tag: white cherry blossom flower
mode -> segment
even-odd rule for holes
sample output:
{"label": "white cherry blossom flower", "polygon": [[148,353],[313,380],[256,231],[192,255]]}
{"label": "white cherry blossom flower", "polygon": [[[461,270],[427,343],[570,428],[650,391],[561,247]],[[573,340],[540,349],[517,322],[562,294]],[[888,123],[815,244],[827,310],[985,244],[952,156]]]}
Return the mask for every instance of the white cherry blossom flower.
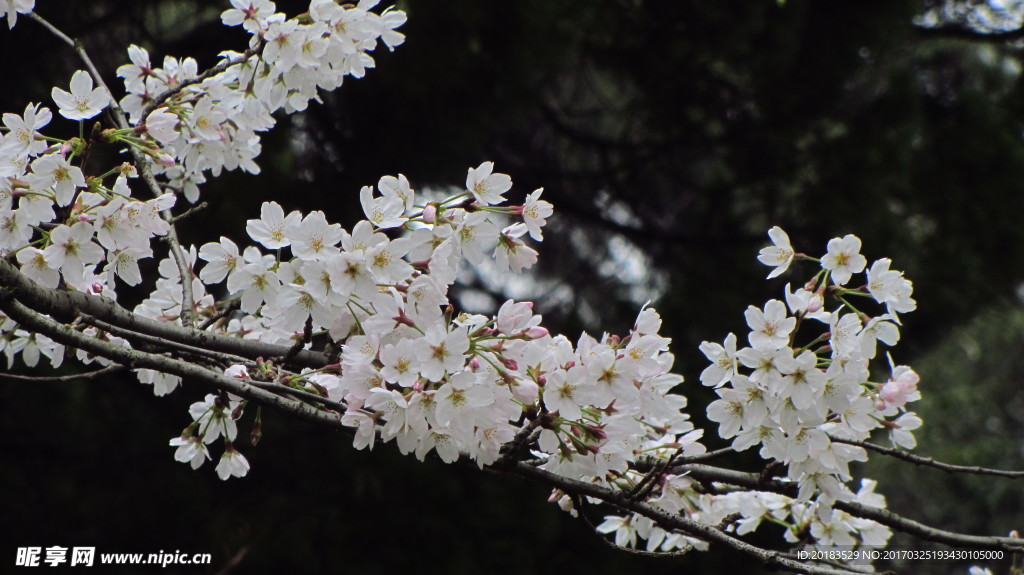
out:
{"label": "white cherry blossom flower", "polygon": [[290,212],[286,218],[280,205],[275,202],[264,202],[261,207],[261,216],[260,220],[252,219],[248,220],[246,226],[247,234],[253,239],[269,249],[277,249],[289,246],[291,242],[287,235],[287,230],[300,224],[303,216],[297,211]]}
{"label": "white cherry blossom flower", "polygon": [[193,470],[197,470],[206,460],[210,459],[209,453],[205,445],[199,437],[190,435],[188,436],[183,435],[171,439],[169,445],[177,448],[174,456],[175,460],[184,463],[189,463]]}
{"label": "white cherry blossom flower", "polygon": [[832,272],[832,277],[837,285],[845,285],[851,278],[854,273],[859,273],[864,270],[866,263],[865,257],[859,253],[861,248],[861,241],[857,236],[850,234],[842,238],[835,238],[829,241],[827,245],[828,253],[820,259],[823,268]]}
{"label": "white cherry blossom flower", "polygon": [[774,226],[767,232],[774,245],[761,249],[758,258],[760,262],[774,268],[767,277],[767,279],[772,279],[782,274],[788,269],[794,258],[795,253],[791,245],[788,235],[780,227]]}
{"label": "white cherry blossom flower", "polygon": [[737,341],[735,335],[731,333],[726,336],[724,345],[705,341],[700,344],[699,349],[712,363],[701,374],[700,378],[703,385],[711,387],[720,387],[729,381],[736,372],[738,365],[736,345]]}
{"label": "white cherry blossom flower", "polygon": [[54,87],[51,92],[51,97],[58,106],[60,114],[69,120],[82,120],[91,118],[97,115],[110,104],[110,97],[102,87],[93,88],[93,79],[87,72],[80,70],[73,74],[70,85],[70,92]]}
{"label": "white cherry blossom flower", "polygon": [[466,188],[480,205],[492,205],[501,203],[505,201],[503,193],[511,189],[512,183],[511,177],[505,174],[496,174],[492,173],[494,166],[493,162],[484,162],[476,168],[470,168],[467,175]]}
{"label": "white cherry blossom flower", "polygon": [[752,330],[748,337],[749,342],[754,348],[769,351],[780,349],[788,344],[790,335],[796,324],[796,318],[787,317],[786,306],[780,300],[771,300],[765,304],[764,310],[750,305],[744,314],[748,325]]}
{"label": "white cherry blossom flower", "polygon": [[218,475],[222,480],[226,480],[231,477],[244,477],[250,469],[249,461],[239,452],[233,448],[232,444],[228,441],[225,451],[216,467],[216,471]]}
{"label": "white cherry blossom flower", "polygon": [[553,214],[553,206],[548,202],[539,199],[544,189],[540,188],[528,195],[522,209],[522,217],[530,235],[534,240],[541,241],[543,240],[542,232],[541,228],[546,224],[546,219]]}

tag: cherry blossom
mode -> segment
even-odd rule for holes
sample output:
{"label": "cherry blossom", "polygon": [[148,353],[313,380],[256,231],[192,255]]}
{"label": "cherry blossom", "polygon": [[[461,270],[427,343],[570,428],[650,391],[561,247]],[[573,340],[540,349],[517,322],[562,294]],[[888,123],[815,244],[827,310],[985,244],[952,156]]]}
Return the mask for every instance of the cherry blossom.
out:
{"label": "cherry blossom", "polygon": [[91,118],[97,115],[109,105],[110,100],[105,90],[100,87],[94,88],[93,79],[86,71],[78,70],[72,76],[70,87],[70,92],[54,87],[50,95],[58,106],[60,115],[71,120],[82,120]]}

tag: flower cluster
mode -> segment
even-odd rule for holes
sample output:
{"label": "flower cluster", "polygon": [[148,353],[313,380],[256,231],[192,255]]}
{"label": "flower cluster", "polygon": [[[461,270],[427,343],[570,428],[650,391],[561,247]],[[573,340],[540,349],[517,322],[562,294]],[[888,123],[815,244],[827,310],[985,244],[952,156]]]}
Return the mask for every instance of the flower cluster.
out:
{"label": "flower cluster", "polygon": [[[253,159],[260,152],[257,133],[273,127],[275,110],[296,111],[317,97],[317,89],[335,89],[346,75],[361,77],[374,60],[367,54],[380,40],[392,49],[405,39],[395,29],[406,20],[401,11],[370,12],[377,2],[365,0],[354,6],[327,0],[313,0],[308,15],[296,20],[275,12],[273,1],[235,2],[222,18],[227,25],[242,24],[253,36],[251,57],[228,54],[222,72],[200,79],[196,61],[165,58],[163,68],[152,67],[147,52],[133,45],[128,52],[132,62],[117,69],[128,91],[120,104],[135,127],[104,130],[102,140],[108,144],[132,146],[154,161],[147,169],[165,178],[165,193],[147,201],[134,198],[129,180],[138,176],[137,166],[126,163],[99,176],[86,176],[79,164],[94,143],[80,138],[62,140],[41,134],[54,117],[48,107],[30,103],[21,114],[3,113],[0,137],[0,255],[15,258],[23,274],[47,287],[62,287],[116,298],[114,277],[134,286],[142,282],[138,260],[153,257],[152,239],[166,235],[170,228],[166,213],[176,204],[176,190],[194,202],[205,171],[239,168],[259,172]],[[62,117],[79,121],[93,118],[114,103],[110,94],[81,69],[73,74],[69,91],[55,86],[50,93]],[[170,295],[167,286],[180,284],[180,272],[165,259],[154,295],[138,312],[163,318],[179,316],[182,294]],[[21,349],[35,350],[37,341],[24,330],[2,330],[0,334],[9,362]],[[176,377],[145,370],[140,375],[164,394],[176,386]],[[1,5],[12,27],[16,13],[30,13],[35,2],[18,1]],[[52,356],[59,348],[42,337],[43,349]],[[144,116],[144,107],[158,103],[162,105]],[[36,364],[37,356],[27,355],[26,360]]]}
{"label": "flower cluster", "polygon": [[[575,347],[565,336],[550,336],[529,303],[507,301],[494,317],[449,314],[447,293],[462,259],[476,264],[489,255],[515,269],[531,266],[537,253],[523,242],[525,234],[537,238],[552,207],[535,192],[520,206],[494,206],[512,186],[509,176],[495,173],[490,162],[469,170],[464,193],[420,206],[405,176],[380,178],[376,190],[367,186],[360,194],[366,218],[349,231],[328,222],[322,212],[286,214],[277,203],[264,203],[260,219],[248,220],[249,237],[277,254],[269,255],[252,246],[242,251],[227,237],[199,248],[198,257],[206,262],[198,278],[207,285],[225,281],[245,316],[226,323],[224,330],[271,343],[292,343],[305,329],[344,344],[339,373],[307,374],[309,389],[324,389],[329,398],[348,403],[344,424],[357,428],[356,446],[372,446],[378,431],[384,441],[396,440],[400,450],[423,456],[433,449],[447,462],[465,454],[484,466],[497,460],[500,448],[520,430],[524,410],[543,423],[538,445],[551,456],[543,465],[567,475],[602,479],[611,469],[624,472],[635,451],[656,451],[659,444],[673,444],[694,427],[680,411],[686,400],[665,394],[682,378],[668,374],[673,358],[666,353],[668,340],[656,335],[661,322],[654,310],[643,310],[633,331],[625,338],[583,336]],[[179,286],[169,279],[138,311],[154,317],[175,316]],[[385,230],[405,230],[404,235],[389,238]],[[526,221],[502,225],[507,217],[521,217]]]}
{"label": "flower cluster", "polygon": [[[686,412],[687,397],[673,392],[684,380],[671,372],[674,361],[657,312],[644,306],[628,334],[569,338],[549,333],[529,302],[506,301],[494,316],[456,314],[447,297],[464,261],[474,266],[491,257],[499,269],[517,271],[532,267],[539,255],[529,242],[539,240],[553,209],[538,189],[509,206],[512,179],[487,161],[468,171],[463,190],[442,200],[423,201],[404,175],[386,176],[359,191],[365,219],[347,230],[320,211],[301,213],[268,201],[245,228],[254,244],[243,248],[227,237],[162,258],[152,292],[133,310],[137,316],[172,323],[199,316],[209,332],[293,350],[279,358],[242,361],[223,370],[223,375],[287,393],[338,415],[359,450],[393,440],[400,451],[423,459],[432,452],[446,463],[467,457],[481,466],[525,460],[551,474],[628,493],[630,500],[744,536],[766,521],[787,526],[787,541],[815,546],[885,544],[889,528],[832,507],[836,500],[885,507],[869,479],[853,492],[849,462],[867,460],[857,443],[883,427],[895,445],[912,449],[921,420],[906,407],[920,397],[916,372],[891,360],[884,379],[872,374],[870,362],[899,341],[899,314],[915,310],[912,284],[884,258],[868,266],[857,237],[834,238],[820,260],[794,251],[786,232],[774,227],[758,259],[778,278],[797,260],[816,261],[821,268],[803,285],[744,313],[750,330],[742,348],[735,333],[699,347],[711,362],[699,379],[719,396],[706,411],[736,452],[758,446],[761,457],[786,470],[781,482],[797,496],[746,490],[693,477],[678,461],[707,452]],[[273,112],[302,110],[324,90],[336,89],[347,75],[360,78],[374,63],[369,53],[380,41],[390,49],[402,43],[402,11],[371,12],[377,1],[312,0],[306,15],[288,20],[269,0],[232,0],[223,24],[242,27],[252,36],[247,53],[224,52],[221,64],[201,74],[195,60],[167,58],[156,68],[145,50],[132,46],[129,63],[117,69],[127,93],[117,104],[98,79],[76,71],[68,89],[52,88],[59,115],[82,122],[110,108],[130,127],[102,130],[102,143],[133,148],[145,165],[124,164],[100,175],[86,175],[80,161],[95,141],[53,139],[40,133],[54,118],[49,108],[31,103],[22,114],[4,114],[0,145],[0,257],[16,261],[22,274],[40,285],[116,298],[116,278],[131,286],[143,282],[137,261],[154,256],[153,239],[168,235],[178,193],[194,202],[206,176],[237,168],[258,173],[259,134],[274,126]],[[175,459],[197,469],[210,458],[208,446],[221,438],[225,447],[216,470],[221,479],[248,474],[249,462],[234,446],[246,402],[223,391],[190,406],[190,425],[170,442]],[[664,527],[640,513],[607,517],[596,529],[633,548],[643,538],[649,551],[707,546],[705,541]],[[0,315],[0,346],[10,367],[17,356],[32,367],[44,356],[56,367],[64,359],[65,347]],[[137,369],[137,378],[162,396],[179,386],[180,377],[152,369]],[[337,363],[297,372],[288,358],[303,348],[317,349]],[[154,199],[136,200],[129,183],[140,175],[160,178]],[[130,343],[94,325],[79,326],[81,333],[121,347]],[[0,8],[10,21],[33,8],[32,0],[7,0]],[[574,514],[577,500],[556,489],[551,499]],[[855,305],[859,298],[880,312],[872,317]],[[110,360],[78,351],[82,363]]]}
{"label": "flower cluster", "polygon": [[[151,152],[161,160],[156,170],[185,192],[186,199],[195,203],[207,171],[216,177],[223,170],[241,169],[256,175],[260,170],[255,161],[261,150],[259,135],[276,124],[272,114],[281,109],[289,113],[306,109],[310,100],[318,100],[318,89],[330,91],[340,87],[345,76],[362,77],[375,63],[369,54],[381,40],[390,50],[404,42],[404,36],[395,30],[406,21],[402,11],[370,12],[377,0],[361,0],[358,5],[340,4],[332,0],[313,0],[306,15],[301,18],[286,19],[270,0],[232,0],[233,8],[223,12],[222,23],[231,26],[240,25],[251,34],[250,53],[223,52],[225,71],[201,79],[195,59],[164,57],[163,66],[155,68],[147,51],[135,45],[127,50],[131,61],[116,71],[124,80],[126,93],[120,104],[138,131],[146,136],[142,143],[159,147]],[[184,89],[174,90],[180,83],[190,83]]]}

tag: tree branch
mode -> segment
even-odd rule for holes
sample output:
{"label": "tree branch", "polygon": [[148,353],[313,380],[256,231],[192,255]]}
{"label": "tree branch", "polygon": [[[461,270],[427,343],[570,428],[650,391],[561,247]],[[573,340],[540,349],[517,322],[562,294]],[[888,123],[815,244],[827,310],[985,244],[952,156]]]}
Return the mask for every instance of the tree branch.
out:
{"label": "tree branch", "polygon": [[905,451],[860,441],[839,438],[829,435],[830,439],[834,442],[857,446],[912,463],[918,465],[930,466],[951,473],[966,473],[1004,477],[1012,479],[1024,478],[1024,471],[1001,470],[974,466],[964,466],[945,463],[926,457],[915,455]]}
{"label": "tree branch", "polygon": [[[288,353],[290,347],[220,335],[196,329],[182,327],[170,322],[162,322],[140,316],[125,309],[109,298],[43,287],[21,274],[17,267],[4,259],[0,259],[0,285],[4,286],[23,304],[39,313],[44,313],[68,324],[81,315],[91,316],[127,330],[204,349],[232,354],[254,360],[260,357],[280,357]],[[293,364],[301,367],[320,368],[331,363],[324,353],[308,350],[300,350],[292,359]]]}
{"label": "tree branch", "polygon": [[94,379],[109,373],[115,373],[124,369],[122,365],[113,364],[97,370],[83,373],[58,376],[33,376],[3,373],[0,373],[0,379],[5,379],[15,381],[40,382],[64,382],[79,379]]}

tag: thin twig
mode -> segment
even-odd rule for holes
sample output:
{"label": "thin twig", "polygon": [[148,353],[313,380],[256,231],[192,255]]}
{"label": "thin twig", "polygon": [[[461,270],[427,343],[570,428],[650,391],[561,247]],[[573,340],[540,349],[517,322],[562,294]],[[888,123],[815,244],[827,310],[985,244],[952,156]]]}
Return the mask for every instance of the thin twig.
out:
{"label": "thin twig", "polygon": [[232,314],[235,310],[239,309],[240,305],[238,298],[229,302],[220,310],[202,322],[197,329],[204,331],[222,319]]}
{"label": "thin twig", "polygon": [[171,218],[170,223],[175,223],[187,217],[208,207],[208,203],[205,201],[203,201],[193,206],[183,213],[178,215]]}
{"label": "thin twig", "polygon": [[966,466],[944,463],[928,457],[923,457],[898,449],[890,448],[871,443],[840,438],[830,435],[831,441],[860,447],[915,464],[928,466],[951,473],[967,473],[983,475],[990,475],[1014,479],[1024,478],[1024,471],[999,470],[977,466]]}
{"label": "thin twig", "polygon": [[113,364],[96,370],[83,373],[58,376],[32,376],[4,373],[0,373],[0,379],[4,379],[17,381],[38,382],[64,382],[79,379],[94,379],[105,374],[114,373],[123,370],[123,366],[117,364]]}

